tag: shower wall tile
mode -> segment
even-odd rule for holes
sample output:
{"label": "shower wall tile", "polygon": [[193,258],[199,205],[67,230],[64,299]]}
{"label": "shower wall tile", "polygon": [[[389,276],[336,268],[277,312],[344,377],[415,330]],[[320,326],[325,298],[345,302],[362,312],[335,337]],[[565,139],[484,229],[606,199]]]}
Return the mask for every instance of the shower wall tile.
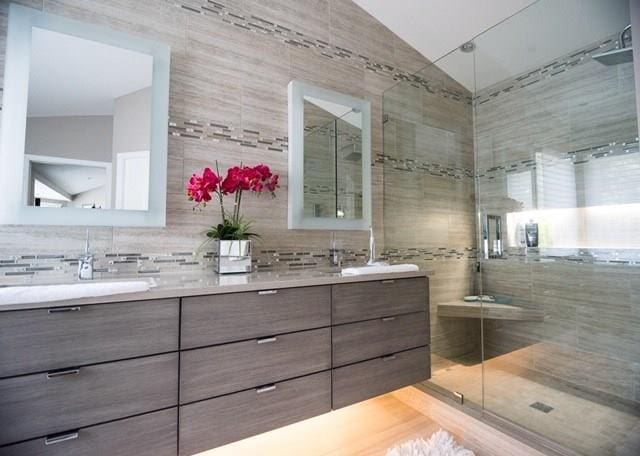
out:
{"label": "shower wall tile", "polygon": [[519,161],[534,158],[535,153],[540,152],[559,157],[568,152],[616,142],[634,140],[638,134],[636,117],[634,75],[633,64],[624,64],[613,67],[605,66],[588,58],[584,62],[548,79],[542,78],[539,83],[506,93],[482,103],[477,101],[495,90],[491,87],[480,92],[476,100],[476,121],[478,148],[478,164],[479,172],[495,166],[508,166]]}
{"label": "shower wall tile", "polygon": [[331,43],[366,56],[377,55],[381,61],[394,62],[394,34],[380,23],[371,23],[364,15],[360,14],[361,10],[354,2],[342,0],[329,0],[331,39]]}
{"label": "shower wall tile", "polygon": [[[605,41],[556,59],[555,66],[545,66],[481,91],[475,98],[479,208],[484,213],[502,215],[527,209],[567,208],[640,202],[635,196],[638,182],[633,171],[638,167],[637,126],[633,65],[629,64],[607,67],[592,60],[590,54],[613,45],[613,41]],[[484,347],[491,356],[507,356],[531,370],[554,377],[573,386],[636,402],[637,366],[640,356],[640,326],[639,322],[637,250],[594,248],[585,244],[583,249],[544,248],[528,251],[507,246],[505,259],[482,261],[482,291],[486,294],[503,294],[512,298],[515,305],[535,308],[545,313],[543,322],[485,322]],[[509,189],[509,174],[531,172],[533,207],[526,208]],[[599,233],[603,241],[611,238],[611,229]],[[593,247],[605,247],[607,243],[597,242]],[[510,357],[511,351],[522,356]]]}
{"label": "shower wall tile", "polygon": [[425,267],[430,273],[431,348],[433,353],[446,358],[453,358],[475,352],[479,349],[480,335],[480,328],[479,321],[470,319],[440,318],[437,314],[437,304],[458,301],[465,296],[474,293],[475,285],[475,262],[473,258],[466,261],[447,260],[443,261],[433,261],[426,263]]}
{"label": "shower wall tile", "polygon": [[[480,320],[438,317],[438,304],[462,300],[464,296],[476,293],[475,254],[475,205],[473,171],[473,145],[472,106],[466,101],[470,94],[433,65],[420,71],[419,76],[430,81],[426,86],[405,80],[384,93],[384,155],[376,161],[384,166],[384,206],[385,244],[387,250],[416,248],[427,250],[436,246],[444,246],[441,255],[467,251],[471,254],[465,261],[446,260],[423,263],[430,272],[431,346],[434,359],[453,358],[478,352],[480,345]],[[457,99],[446,87],[461,94]]]}
{"label": "shower wall tile", "polygon": [[[288,0],[243,0],[243,9],[250,12],[254,19],[259,18],[273,21],[280,25],[300,32],[304,34],[326,42],[331,40],[333,36],[331,32],[330,21],[331,2],[327,0],[299,0],[295,2]],[[355,11],[355,15],[362,15],[362,11]],[[372,22],[368,16],[365,20]]]}
{"label": "shower wall tile", "polygon": [[533,258],[526,263],[511,259],[483,261],[482,290],[487,294],[504,294],[514,299],[512,304],[544,310],[544,322],[497,322],[485,321],[484,347],[489,356],[500,356],[516,351],[527,356],[509,357],[510,362],[518,362],[523,367],[554,377],[571,385],[633,401],[637,400],[635,389],[636,373],[635,368],[640,360],[640,329],[638,291],[640,280],[640,268],[622,265],[590,264],[571,263],[561,260],[542,263]]}

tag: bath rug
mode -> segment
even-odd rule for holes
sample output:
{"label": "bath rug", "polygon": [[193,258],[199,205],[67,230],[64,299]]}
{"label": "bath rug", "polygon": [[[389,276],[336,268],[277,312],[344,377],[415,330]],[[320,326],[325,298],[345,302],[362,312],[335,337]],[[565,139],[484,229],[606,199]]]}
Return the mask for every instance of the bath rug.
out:
{"label": "bath rug", "polygon": [[451,434],[441,429],[433,434],[428,440],[420,438],[397,445],[387,451],[386,456],[474,456],[473,452],[465,448],[457,443]]}

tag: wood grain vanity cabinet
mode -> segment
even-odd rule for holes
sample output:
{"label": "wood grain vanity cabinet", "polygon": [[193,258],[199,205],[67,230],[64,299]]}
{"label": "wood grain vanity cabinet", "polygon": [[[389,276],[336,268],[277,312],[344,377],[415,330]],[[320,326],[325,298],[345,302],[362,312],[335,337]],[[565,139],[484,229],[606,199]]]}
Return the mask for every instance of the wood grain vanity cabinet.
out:
{"label": "wood grain vanity cabinet", "polygon": [[331,411],[331,371],[325,371],[316,374],[294,379],[207,400],[180,407],[180,455],[189,455],[274,429],[327,412]]}
{"label": "wood grain vanity cabinet", "polygon": [[428,294],[425,278],[411,278],[396,280],[382,280],[339,284],[332,286],[332,324],[339,324],[365,320],[413,312],[426,311]]}
{"label": "wood grain vanity cabinet", "polygon": [[169,407],[177,405],[177,380],[178,354],[171,353],[135,359],[28,375],[0,380],[0,443],[7,443],[42,435],[46,435]]}
{"label": "wood grain vanity cabinet", "polygon": [[183,298],[181,346],[183,349],[280,334],[308,329],[331,326],[331,286],[326,286],[265,290],[218,295]]}
{"label": "wood grain vanity cabinet", "polygon": [[430,374],[429,355],[428,282],[424,276],[379,281],[368,277],[345,283],[143,301],[0,312],[0,456],[77,456],[91,453],[109,455],[190,455],[339,408],[428,378]]}
{"label": "wood grain vanity cabinet", "polygon": [[410,385],[417,383],[430,377],[430,368],[429,351],[427,347],[421,347],[415,349],[391,354],[366,361],[334,369],[332,382],[333,408],[336,409]]}
{"label": "wood grain vanity cabinet", "polygon": [[181,385],[180,403],[186,403],[234,392],[330,369],[331,365],[331,328],[323,328],[281,335],[277,335],[211,347],[185,351],[181,353]]}
{"label": "wood grain vanity cabinet", "polygon": [[333,326],[332,332],[332,340],[333,366],[337,367],[418,347],[425,345],[429,339],[429,321],[427,311],[407,314],[395,315],[365,321]]}
{"label": "wood grain vanity cabinet", "polygon": [[110,456],[175,456],[177,451],[177,407],[169,409],[79,429],[0,448],[0,456],[85,456],[89,455]]}
{"label": "wood grain vanity cabinet", "polygon": [[427,281],[423,278],[406,279],[337,284],[332,287],[332,315],[333,329],[332,346],[333,354],[332,403],[334,409],[340,408],[430,378],[428,292]]}
{"label": "wood grain vanity cabinet", "polygon": [[0,314],[0,333],[2,340],[0,355],[0,377],[4,377],[22,374],[147,355],[177,350],[179,327],[177,323],[179,316],[179,299],[94,305],[61,307],[7,312]]}

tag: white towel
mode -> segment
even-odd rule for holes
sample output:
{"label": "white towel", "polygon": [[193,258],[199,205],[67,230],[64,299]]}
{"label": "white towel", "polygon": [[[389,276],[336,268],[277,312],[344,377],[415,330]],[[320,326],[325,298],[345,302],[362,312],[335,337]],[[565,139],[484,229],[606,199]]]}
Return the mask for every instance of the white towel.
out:
{"label": "white towel", "polygon": [[140,281],[106,282],[81,283],[40,286],[11,286],[0,289],[0,305],[22,304],[69,300],[92,297],[106,296],[119,294],[145,292],[156,285],[152,277],[150,280]]}
{"label": "white towel", "polygon": [[398,264],[394,265],[370,266],[358,267],[354,267],[346,268],[342,270],[342,275],[346,276],[359,275],[375,274],[408,272],[419,271],[419,266],[412,264]]}

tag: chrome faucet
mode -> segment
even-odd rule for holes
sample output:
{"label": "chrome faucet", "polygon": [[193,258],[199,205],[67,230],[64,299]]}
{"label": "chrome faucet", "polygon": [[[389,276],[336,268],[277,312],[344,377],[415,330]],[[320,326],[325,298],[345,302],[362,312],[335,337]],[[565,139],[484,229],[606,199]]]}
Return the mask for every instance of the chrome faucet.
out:
{"label": "chrome faucet", "polygon": [[78,278],[81,280],[93,280],[93,269],[94,256],[90,252],[89,233],[89,229],[87,229],[86,234],[85,251],[83,255],[79,258],[78,271]]}
{"label": "chrome faucet", "polygon": [[367,262],[367,266],[385,266],[389,264],[381,261],[376,261],[376,248],[373,227],[371,226],[369,230],[370,237],[369,240],[369,258]]}
{"label": "chrome faucet", "polygon": [[341,267],[342,263],[341,250],[336,247],[335,231],[331,233],[332,238],[331,247],[329,250],[330,256],[330,262],[331,266],[337,267]]}

